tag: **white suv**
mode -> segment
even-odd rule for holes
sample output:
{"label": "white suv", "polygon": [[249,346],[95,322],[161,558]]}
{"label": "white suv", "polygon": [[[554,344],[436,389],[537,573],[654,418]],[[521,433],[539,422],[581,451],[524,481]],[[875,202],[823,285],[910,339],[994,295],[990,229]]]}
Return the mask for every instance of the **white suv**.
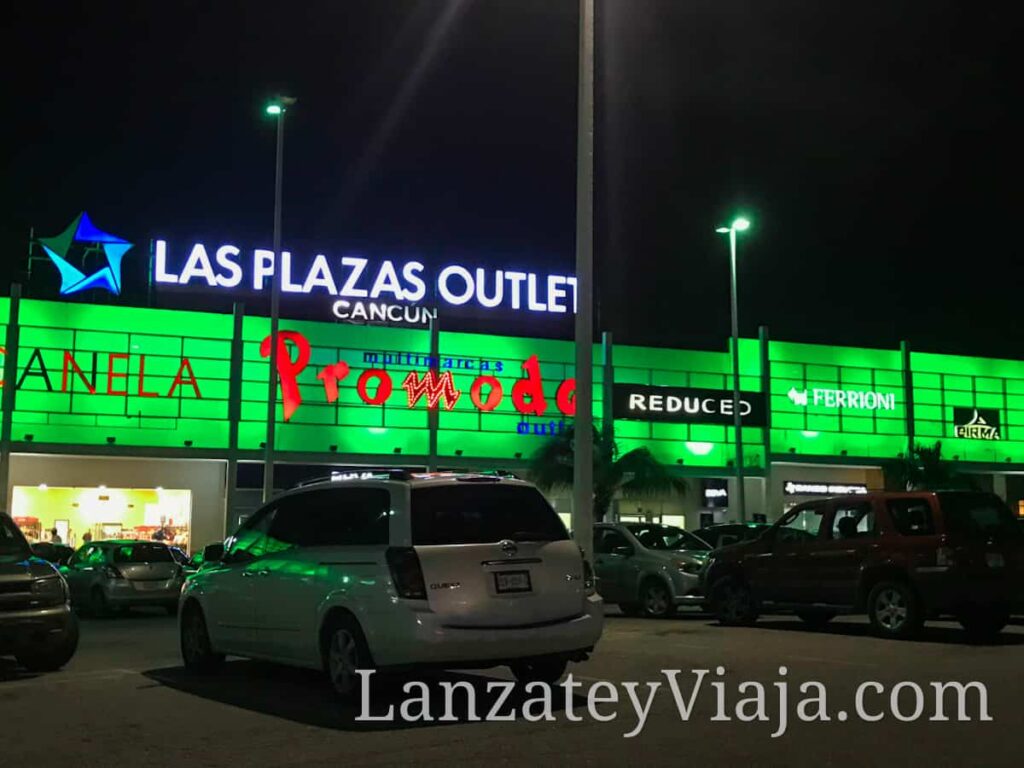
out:
{"label": "white suv", "polygon": [[585,661],[603,631],[603,605],[593,586],[592,571],[558,517],[536,487],[512,477],[486,474],[410,474],[399,469],[310,484],[277,497],[256,512],[224,545],[207,546],[203,568],[184,585],[179,608],[180,646],[186,667],[194,671],[213,671],[230,654],[326,670],[338,694],[350,697],[358,688],[357,669],[431,666],[474,668],[508,665],[519,680],[558,680],[569,661]]}

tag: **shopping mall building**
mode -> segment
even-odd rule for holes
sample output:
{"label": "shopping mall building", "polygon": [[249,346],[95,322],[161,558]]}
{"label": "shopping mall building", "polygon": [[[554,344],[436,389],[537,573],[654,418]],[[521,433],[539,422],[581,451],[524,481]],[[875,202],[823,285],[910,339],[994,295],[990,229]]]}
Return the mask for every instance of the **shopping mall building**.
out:
{"label": "shopping mall building", "polygon": [[[259,503],[267,433],[270,323],[264,313],[248,313],[240,299],[266,288],[274,254],[217,244],[150,244],[147,290],[132,300],[120,283],[120,262],[132,245],[78,218],[63,235],[33,242],[42,252],[32,277],[61,285],[50,299],[17,285],[0,302],[0,337],[4,356],[0,479],[6,486],[6,508],[30,536],[46,539],[55,527],[67,543],[80,544],[83,536],[161,538],[195,548],[221,538]],[[282,260],[282,288],[293,303],[316,304],[321,319],[282,314],[274,450],[279,489],[303,477],[376,466],[526,470],[529,458],[549,435],[564,430],[574,417],[573,342],[494,333],[500,320],[473,322],[482,331],[449,330],[443,319],[471,305],[484,318],[490,310],[530,312],[535,319],[571,317],[576,282],[569,276],[451,267],[432,273],[422,264],[319,256],[300,267]],[[771,339],[766,332],[740,343],[744,469],[748,518],[776,519],[787,507],[812,496],[884,487],[883,467],[917,443],[941,442],[943,455],[1020,509],[1024,482],[1024,361],[931,354],[908,350],[821,346]],[[736,519],[730,351],[623,346],[606,337],[595,349],[595,417],[612,425],[621,452],[645,445],[672,472],[689,479],[687,494],[662,499],[616,499],[614,514],[696,526]],[[176,308],[195,306],[194,296],[215,294],[229,303],[226,312]],[[571,514],[570,492],[552,497],[559,513]],[[80,260],[69,255],[80,242],[92,251]],[[153,288],[174,291],[156,308]]]}

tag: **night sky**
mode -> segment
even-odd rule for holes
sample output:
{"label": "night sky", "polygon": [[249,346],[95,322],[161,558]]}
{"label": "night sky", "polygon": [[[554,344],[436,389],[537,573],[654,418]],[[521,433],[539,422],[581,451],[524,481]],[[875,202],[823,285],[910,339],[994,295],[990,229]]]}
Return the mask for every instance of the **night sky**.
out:
{"label": "night sky", "polygon": [[[779,0],[597,0],[596,247],[599,324],[625,343],[721,348],[729,329],[727,244],[713,229],[741,210],[755,221],[739,252],[742,333],[766,324],[775,339],[894,347],[904,337],[916,349],[1024,357],[1019,295],[1021,144],[1019,26],[1003,4],[896,0],[868,3]],[[163,2],[34,2],[9,7],[4,21],[6,190],[2,217],[3,283],[23,277],[29,228],[53,235],[84,208],[98,225],[139,242],[155,236],[269,244],[273,195],[274,124],[261,115],[265,97],[284,90],[300,99],[288,116],[284,229],[287,248],[358,249],[377,258],[416,256],[435,264],[461,259],[569,271],[574,259],[577,0],[298,0],[287,2],[167,0]]]}

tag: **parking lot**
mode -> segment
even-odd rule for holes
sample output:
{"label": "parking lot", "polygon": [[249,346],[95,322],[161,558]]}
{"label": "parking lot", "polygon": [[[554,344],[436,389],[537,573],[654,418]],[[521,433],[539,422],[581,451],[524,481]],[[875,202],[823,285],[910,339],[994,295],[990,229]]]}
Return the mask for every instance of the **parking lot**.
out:
{"label": "parking lot", "polygon": [[[0,717],[5,764],[144,765],[382,765],[415,762],[423,764],[520,764],[537,761],[600,765],[737,764],[854,765],[903,762],[908,765],[978,764],[1019,765],[1020,691],[1024,682],[1024,625],[1013,624],[994,645],[968,645],[955,624],[930,625],[920,640],[904,643],[873,638],[865,621],[839,620],[824,631],[808,631],[792,617],[768,617],[751,629],[721,628],[704,616],[690,613],[665,621],[624,618],[610,609],[605,634],[591,661],[570,668],[580,685],[568,713],[563,698],[553,697],[552,720],[528,722],[520,712],[511,722],[466,722],[471,713],[456,697],[455,722],[362,722],[357,708],[339,706],[316,673],[236,660],[215,678],[186,677],[178,659],[175,622],[160,612],[137,611],[111,620],[83,620],[81,645],[75,659],[60,673],[35,676],[21,672],[9,659],[0,660]],[[857,687],[871,680],[886,688],[866,699],[872,714],[887,707],[891,688],[902,681],[917,682],[929,697],[931,681],[979,682],[987,686],[989,722],[929,722],[935,706],[929,698],[920,722],[899,722],[891,715],[872,723],[858,721],[853,706]],[[431,712],[440,717],[443,682],[468,681],[476,692],[481,717],[494,701],[486,683],[496,678],[509,679],[505,669],[479,673],[438,673],[421,677],[436,696]],[[800,683],[817,680],[826,688],[831,722],[800,722],[796,714]],[[760,681],[764,687],[769,722],[738,722],[736,703],[750,693],[736,690],[742,681]],[[661,681],[645,722],[632,739],[622,735],[638,728],[638,716],[620,683],[644,683]],[[663,670],[679,669],[678,684],[687,698],[694,684],[693,669],[708,670],[687,722],[682,721]],[[618,703],[598,707],[611,721],[599,722],[587,715],[587,690],[598,681],[613,683],[622,695]],[[373,713],[399,709],[404,679],[386,681],[372,690]],[[978,719],[978,697],[967,696],[967,714]],[[789,710],[786,732],[773,739],[784,709]],[[712,720],[720,708],[719,689],[730,721]],[[517,693],[505,711],[521,710],[525,697]],[[913,712],[912,694],[900,700],[903,714]],[[788,704],[780,704],[779,690],[787,686]],[[956,707],[950,698],[945,714],[956,717]]]}

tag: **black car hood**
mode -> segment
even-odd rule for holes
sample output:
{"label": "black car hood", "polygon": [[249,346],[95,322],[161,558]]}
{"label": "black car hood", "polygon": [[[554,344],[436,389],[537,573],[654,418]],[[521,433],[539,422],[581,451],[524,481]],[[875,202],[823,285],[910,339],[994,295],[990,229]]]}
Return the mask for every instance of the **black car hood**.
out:
{"label": "black car hood", "polygon": [[21,577],[27,579],[39,578],[53,575],[58,572],[52,564],[33,556],[16,559],[5,557],[0,558],[0,580],[17,580]]}

